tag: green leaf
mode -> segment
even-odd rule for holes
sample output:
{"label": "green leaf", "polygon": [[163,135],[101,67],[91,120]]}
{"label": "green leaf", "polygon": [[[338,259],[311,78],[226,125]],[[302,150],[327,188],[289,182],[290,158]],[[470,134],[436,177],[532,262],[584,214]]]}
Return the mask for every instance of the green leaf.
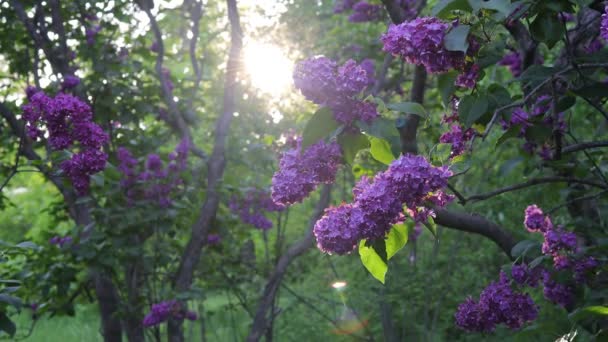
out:
{"label": "green leaf", "polygon": [[488,108],[488,98],[483,94],[478,95],[468,95],[463,98],[459,105],[458,114],[461,122],[468,128],[487,112]]}
{"label": "green leaf", "polygon": [[531,85],[535,85],[540,83],[551,77],[553,75],[558,71],[556,68],[539,65],[533,65],[528,68],[519,76],[519,80],[526,83],[530,83]]}
{"label": "green leaf", "polygon": [[564,27],[555,12],[549,11],[544,11],[539,13],[530,25],[530,32],[533,38],[538,41],[543,42],[551,49],[564,35]]}
{"label": "green leaf", "polygon": [[441,0],[432,10],[432,15],[437,17],[444,18],[448,17],[450,11],[457,10],[468,11],[472,11],[472,8],[467,0]]}
{"label": "green leaf", "polygon": [[95,174],[94,174],[90,177],[92,181],[96,186],[103,187],[105,183],[105,180],[104,173],[100,172]]}
{"label": "green leaf", "polygon": [[324,107],[319,109],[307,123],[302,136],[302,149],[305,150],[309,146],[318,142],[319,141],[328,137],[340,126],[335,120],[332,111],[328,108]]}
{"label": "green leaf", "polygon": [[478,11],[481,9],[495,10],[505,17],[511,13],[511,0],[469,0],[469,2],[474,11]]}
{"label": "green leaf", "polygon": [[376,119],[370,124],[363,122],[357,122],[357,126],[366,134],[382,139],[392,143],[395,142],[399,143],[399,133],[392,120],[381,117]]}
{"label": "green leaf", "polygon": [[455,85],[455,81],[457,77],[457,73],[453,69],[452,71],[441,74],[437,76],[438,87],[441,95],[442,101],[445,107],[448,107],[450,104],[451,98],[456,88]]}
{"label": "green leaf", "polygon": [[467,38],[470,31],[470,25],[458,25],[450,30],[444,37],[444,47],[449,51],[461,51],[466,53],[468,49],[469,45]]}
{"label": "green leaf", "polygon": [[589,307],[580,308],[569,314],[569,319],[574,323],[589,317],[598,316],[608,316],[608,307],[604,306],[587,306]]}
{"label": "green leaf", "polygon": [[369,139],[365,135],[358,133],[344,132],[338,136],[338,142],[342,149],[344,159],[346,163],[352,165],[353,161],[357,154],[360,150],[368,148],[370,145]]}
{"label": "green leaf", "polygon": [[521,129],[520,125],[516,125],[511,127],[504,133],[502,135],[497,141],[495,147],[497,147],[501,145],[506,141],[509,139],[513,138],[518,137],[521,131]]}
{"label": "green leaf", "polygon": [[527,128],[525,134],[526,139],[537,142],[543,142],[553,135],[553,129],[544,125],[537,124]]}
{"label": "green leaf", "polygon": [[444,143],[440,143],[435,146],[435,147],[432,152],[430,157],[434,165],[442,165],[448,160],[451,155],[452,149],[452,145],[450,144]]}
{"label": "green leaf", "polygon": [[384,284],[385,280],[385,276],[388,269],[388,265],[373,247],[366,245],[366,240],[362,240],[359,245],[359,253],[361,261],[364,266],[372,276]]}
{"label": "green leaf", "polygon": [[19,298],[5,294],[0,294],[0,302],[8,304],[18,309],[21,308],[22,304],[21,300]]}
{"label": "green leaf", "polygon": [[388,166],[395,158],[391,150],[391,146],[386,140],[370,136],[369,135],[369,139],[371,143],[371,147],[370,152],[373,158],[382,163]]}
{"label": "green leaf", "polygon": [[557,108],[556,108],[559,113],[564,112],[576,104],[576,97],[572,96],[566,96],[559,99],[557,104]]}
{"label": "green leaf", "polygon": [[461,173],[466,171],[471,168],[472,164],[472,161],[469,155],[470,154],[462,154],[451,159],[451,161],[450,170],[455,174]]}
{"label": "green leaf", "polygon": [[492,107],[501,107],[512,103],[513,101],[509,92],[509,91],[502,86],[498,84],[494,83],[488,87],[487,95],[491,104],[489,105]]}
{"label": "green leaf", "polygon": [[600,82],[595,82],[593,84],[579,88],[580,89],[573,90],[574,93],[584,98],[593,98],[602,99],[608,96],[608,85]]}
{"label": "green leaf", "polygon": [[518,243],[512,248],[511,252],[511,256],[514,258],[518,258],[522,256],[525,256],[531,249],[539,247],[539,243],[535,241],[531,240],[523,240]]}
{"label": "green leaf", "polygon": [[408,221],[408,223],[402,223],[393,225],[393,226],[389,232],[386,241],[385,239],[387,259],[389,260],[400,250],[405,246],[408,240],[408,234],[411,227],[409,226],[413,225],[413,221]]}
{"label": "green leaf", "polygon": [[400,103],[387,104],[387,108],[402,113],[410,114],[414,114],[426,119],[428,116],[427,112],[421,104],[414,102],[402,102]]}
{"label": "green leaf", "polygon": [[16,326],[4,312],[0,313],[0,331],[4,331],[5,332],[12,337],[15,335],[16,330]]}
{"label": "green leaf", "polygon": [[16,247],[20,248],[37,250],[40,247],[34,243],[30,241],[25,241],[16,245]]}
{"label": "green leaf", "polygon": [[433,218],[429,216],[427,221],[423,222],[423,223],[427,229],[431,232],[435,239],[437,238],[437,224],[435,223]]}

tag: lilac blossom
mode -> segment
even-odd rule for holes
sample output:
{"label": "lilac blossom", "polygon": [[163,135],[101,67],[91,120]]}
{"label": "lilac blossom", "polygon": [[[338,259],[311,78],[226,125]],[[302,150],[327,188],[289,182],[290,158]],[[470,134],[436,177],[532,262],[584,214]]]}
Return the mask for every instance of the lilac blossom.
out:
{"label": "lilac blossom", "polygon": [[451,198],[441,191],[447,184],[447,180],[451,173],[446,167],[433,167],[423,156],[405,155],[391,163],[387,171],[378,173],[372,180],[364,176],[353,189],[354,200],[352,204],[344,204],[338,207],[327,210],[324,215],[315,225],[314,230],[319,248],[323,251],[329,253],[345,254],[352,250],[357,241],[363,239],[379,239],[384,238],[393,225],[404,220],[403,208],[406,207],[411,218],[416,222],[423,222],[433,215],[432,210],[424,206],[429,202],[441,206],[445,205]]}
{"label": "lilac blossom", "polygon": [[145,199],[154,201],[160,206],[165,208],[170,206],[172,202],[171,199],[175,193],[183,184],[183,180],[181,174],[187,167],[187,163],[190,147],[190,143],[187,139],[183,139],[167,157],[169,163],[165,164],[159,155],[152,153],[147,156],[144,167],[138,167],[139,164],[137,160],[128,149],[121,147],[117,149],[118,169],[122,175],[120,184],[124,191],[129,205],[133,204],[136,199]]}
{"label": "lilac blossom", "polygon": [[526,228],[529,232],[545,232],[548,230],[553,228],[550,218],[545,216],[542,210],[536,205],[531,205],[526,208],[525,213],[524,224]]}
{"label": "lilac blossom", "polygon": [[478,301],[469,298],[459,306],[455,316],[457,325],[461,328],[469,331],[484,332],[492,332],[498,324],[504,324],[511,329],[519,329],[526,323],[535,320],[538,315],[538,307],[529,295],[524,293],[520,293],[513,290],[506,275],[501,272],[499,281],[491,283],[487,288],[483,290]]}
{"label": "lilac blossom", "polygon": [[190,320],[197,320],[197,313],[190,311],[185,311],[181,309],[179,303],[175,300],[168,300],[152,305],[150,311],[144,318],[142,323],[144,327],[149,327],[158,325],[172,318],[174,319],[181,320],[187,319]]}
{"label": "lilac blossom", "polygon": [[522,60],[519,53],[515,51],[514,51],[505,55],[498,63],[498,65],[507,66],[513,75],[515,77],[519,77],[522,71]]}
{"label": "lilac blossom", "polygon": [[447,143],[452,145],[451,158],[458,156],[464,153],[468,149],[468,144],[472,139],[475,135],[474,129],[470,128],[463,131],[462,126],[458,124],[452,124],[449,131],[442,134],[439,140],[442,143]]}
{"label": "lilac blossom", "polygon": [[358,0],[337,0],[335,5],[334,8],[334,13],[337,14],[342,13],[346,11],[351,10],[357,1]]}
{"label": "lilac blossom", "polygon": [[480,69],[478,64],[473,64],[466,70],[463,73],[459,74],[454,84],[459,87],[471,89],[475,87],[477,80],[479,76]]}
{"label": "lilac blossom", "polygon": [[362,238],[360,228],[363,223],[363,215],[360,209],[351,204],[343,204],[339,206],[326,209],[324,216],[316,222],[313,231],[317,241],[317,245],[320,250],[326,253],[343,255],[352,252],[355,248],[359,240]]}
{"label": "lilac blossom", "polygon": [[382,5],[376,5],[370,4],[365,1],[359,1],[352,7],[353,13],[349,16],[348,20],[351,22],[356,23],[373,21],[381,19],[383,14],[384,9]]}
{"label": "lilac blossom", "polygon": [[574,290],[571,286],[564,284],[559,283],[553,280],[550,272],[544,271],[542,274],[543,280],[543,284],[544,288],[543,293],[546,299],[565,308],[570,306],[573,302],[574,298]]}
{"label": "lilac blossom", "polygon": [[72,75],[66,75],[62,83],[62,88],[63,90],[70,89],[74,88],[80,84],[80,78],[76,76]]}
{"label": "lilac blossom", "polygon": [[[413,20],[404,22],[398,25],[391,25],[388,30],[381,38],[384,45],[384,50],[396,56],[399,56],[409,63],[419,65],[424,65],[427,71],[431,73],[438,73],[445,72],[451,69],[462,69],[465,65],[465,53],[458,51],[448,51],[444,46],[444,38],[451,28],[451,25],[437,18],[431,17],[420,17]],[[468,53],[474,52],[470,47]]]}
{"label": "lilac blossom", "polygon": [[267,230],[272,228],[273,224],[265,215],[268,212],[278,212],[284,210],[285,206],[275,203],[271,198],[270,193],[264,190],[252,188],[245,191],[242,197],[233,196],[229,203],[229,207],[233,212],[237,214],[243,223],[251,225],[260,230]]}
{"label": "lilac blossom", "polygon": [[329,184],[334,182],[336,173],[341,162],[342,156],[340,146],[335,142],[325,143],[324,141],[320,141],[308,147],[302,153],[300,150],[301,140],[298,140],[298,146],[283,153],[279,163],[279,169],[274,175],[272,179],[272,186],[271,195],[274,202],[283,205],[287,206],[301,201],[320,184]]}
{"label": "lilac blossom", "polygon": [[361,101],[357,97],[364,89],[374,83],[373,66],[368,60],[358,64],[352,60],[346,61],[342,66],[338,66],[336,62],[325,57],[314,57],[302,61],[297,64],[293,76],[295,85],[307,99],[321,106],[325,106],[333,110],[335,119],[339,122],[350,126],[356,120],[369,122],[378,116],[374,104]]}
{"label": "lilac blossom", "polygon": [[210,233],[212,234],[208,234],[207,239],[207,244],[210,245],[218,245],[221,241],[222,239],[220,235],[218,234]]}
{"label": "lilac blossom", "polygon": [[89,188],[90,176],[105,169],[107,154],[100,149],[109,139],[107,134],[96,124],[92,120],[92,112],[90,106],[73,95],[61,93],[52,98],[41,91],[34,92],[29,90],[29,103],[23,106],[23,118],[26,123],[26,132],[31,139],[36,140],[43,136],[43,126],[48,132],[48,143],[53,150],[60,150],[67,149],[78,143],[80,148],[79,152],[72,155],[71,159],[64,161],[61,165],[61,169],[71,180],[76,191],[80,195],[86,194]]}
{"label": "lilac blossom", "polygon": [[542,274],[542,267],[536,267],[531,269],[525,264],[519,264],[517,265],[513,265],[511,272],[512,277],[515,282],[520,285],[524,285],[532,287],[536,287],[541,278]]}
{"label": "lilac blossom", "polygon": [[601,17],[600,36],[606,41],[608,41],[608,5],[604,7],[604,12]]}
{"label": "lilac blossom", "polygon": [[70,244],[72,241],[73,240],[71,236],[66,236],[62,237],[58,236],[53,236],[49,241],[50,244],[60,247],[62,247],[67,244]]}

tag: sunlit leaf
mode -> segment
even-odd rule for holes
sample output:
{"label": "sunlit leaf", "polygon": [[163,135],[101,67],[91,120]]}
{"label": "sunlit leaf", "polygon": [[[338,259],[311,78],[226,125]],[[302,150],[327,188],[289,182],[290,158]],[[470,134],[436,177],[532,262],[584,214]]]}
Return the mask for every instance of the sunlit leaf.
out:
{"label": "sunlit leaf", "polygon": [[384,284],[385,280],[385,276],[388,269],[387,263],[378,253],[375,248],[366,245],[366,240],[362,240],[359,245],[359,253],[361,261],[366,269],[367,269],[372,276]]}

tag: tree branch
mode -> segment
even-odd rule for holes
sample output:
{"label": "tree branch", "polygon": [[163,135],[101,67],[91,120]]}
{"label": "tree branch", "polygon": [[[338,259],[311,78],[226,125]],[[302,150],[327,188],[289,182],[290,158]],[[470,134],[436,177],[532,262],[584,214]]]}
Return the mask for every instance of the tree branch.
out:
{"label": "tree branch", "polygon": [[551,176],[549,177],[535,178],[531,179],[526,182],[509,186],[502,188],[486,193],[474,195],[467,198],[466,199],[467,202],[472,201],[479,201],[488,199],[507,192],[514,191],[540,184],[565,182],[563,183],[575,183],[588,185],[603,189],[608,189],[607,185],[589,180],[575,178],[573,177]]}
{"label": "tree branch", "polygon": [[151,28],[155,37],[156,43],[158,47],[157,55],[156,59],[155,70],[159,79],[161,87],[161,93],[171,113],[171,119],[166,120],[170,127],[177,131],[179,135],[190,143],[191,150],[193,154],[200,158],[205,159],[207,158],[206,154],[195,146],[193,142],[190,130],[182,115],[174,98],[173,93],[168,83],[168,78],[163,71],[164,49],[164,44],[161,31],[157,21],[150,8],[140,4],[140,8],[144,11],[149,19]]}
{"label": "tree branch", "polygon": [[301,239],[290,246],[286,253],[281,256],[266,285],[261,299],[258,305],[253,323],[247,339],[248,342],[259,341],[266,330],[268,323],[268,311],[272,308],[272,304],[282,280],[289,265],[293,260],[311,248],[314,244],[313,228],[316,222],[323,214],[325,208],[329,205],[331,189],[331,185],[325,185],[322,190],[319,200],[309,222],[308,228],[305,236]]}
{"label": "tree branch", "polygon": [[476,234],[481,235],[491,240],[500,247],[507,256],[512,260],[511,251],[517,241],[509,234],[503,230],[503,228],[481,216],[461,212],[449,211],[445,209],[435,209],[436,216],[434,221],[438,224],[447,228],[453,229]]}
{"label": "tree branch", "polygon": [[567,146],[563,148],[562,152],[565,153],[571,153],[583,150],[604,147],[608,147],[608,141],[596,141],[592,142],[586,142],[570,145]]}
{"label": "tree branch", "polygon": [[[192,228],[191,236],[182,256],[174,282],[174,289],[179,292],[188,290],[192,284],[194,272],[199,262],[210,226],[217,213],[220,198],[219,185],[223,176],[226,162],[225,157],[225,145],[236,104],[235,102],[237,87],[237,75],[241,67],[242,33],[236,0],[227,0],[228,16],[231,28],[231,45],[226,69],[223,99],[223,111],[216,123],[214,145],[212,154],[209,159],[208,164],[206,197],[202,206],[198,217]],[[169,324],[169,338],[171,342],[183,341],[182,322],[171,320]]]}

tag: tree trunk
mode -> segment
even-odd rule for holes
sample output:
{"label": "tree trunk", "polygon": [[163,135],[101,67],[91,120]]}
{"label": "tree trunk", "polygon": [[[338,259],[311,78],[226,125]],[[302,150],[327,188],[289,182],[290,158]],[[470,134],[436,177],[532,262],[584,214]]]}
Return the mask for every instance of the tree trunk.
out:
{"label": "tree trunk", "polygon": [[[261,337],[269,327],[269,321],[268,312],[272,309],[275,297],[284,275],[290,263],[296,258],[305,252],[314,245],[314,238],[312,230],[316,222],[322,215],[325,208],[329,205],[331,189],[331,185],[325,185],[322,191],[314,213],[312,215],[306,235],[300,240],[294,243],[280,258],[265,287],[263,295],[259,302],[251,329],[247,338],[247,342],[252,342],[259,341]],[[275,313],[270,312],[271,315]]]}
{"label": "tree trunk", "polygon": [[96,295],[99,305],[102,327],[102,333],[105,342],[117,342],[122,341],[122,328],[120,319],[117,316],[118,306],[119,300],[117,292],[111,279],[107,275],[99,273],[94,274]]}

